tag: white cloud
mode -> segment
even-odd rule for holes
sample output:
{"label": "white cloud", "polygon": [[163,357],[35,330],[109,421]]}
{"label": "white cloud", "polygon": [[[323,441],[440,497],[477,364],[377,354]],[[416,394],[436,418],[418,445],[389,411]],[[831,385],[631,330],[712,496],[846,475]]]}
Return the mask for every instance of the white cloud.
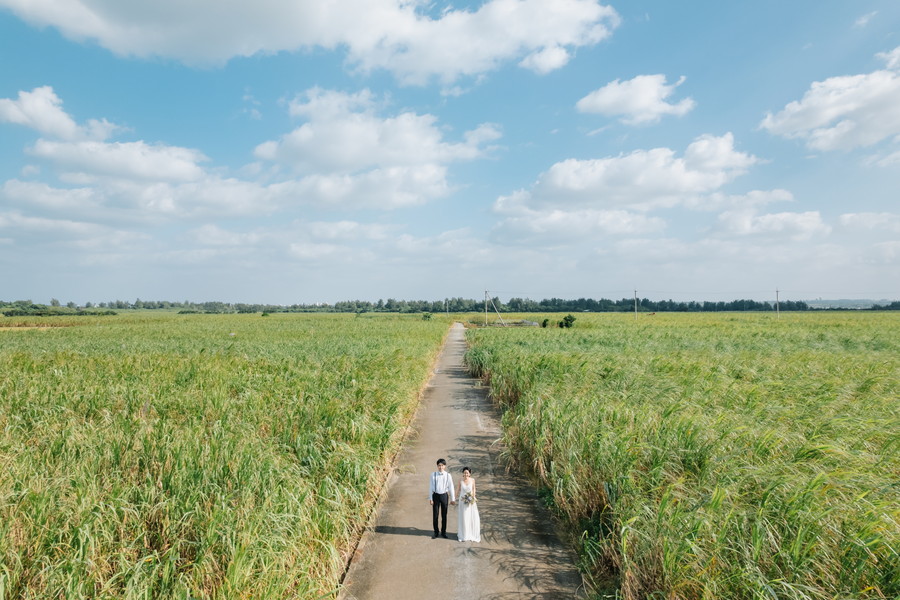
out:
{"label": "white cloud", "polygon": [[900,47],[898,47],[889,52],[879,53],[875,56],[884,61],[888,69],[895,70],[900,69]]}
{"label": "white cloud", "polygon": [[722,136],[703,135],[695,139],[687,148],[684,154],[684,166],[686,171],[708,175],[713,175],[716,181],[714,185],[718,187],[735,176],[744,173],[746,169],[756,163],[757,159],[753,156],[735,151],[733,135],[729,132]]}
{"label": "white cloud", "polygon": [[134,244],[137,240],[145,240],[149,238],[144,234],[117,229],[94,223],[68,219],[57,219],[25,215],[15,211],[0,213],[0,231],[11,230],[14,234],[11,243],[21,246],[54,246],[77,250],[100,251],[109,251]]}
{"label": "white cloud", "polygon": [[[332,265],[375,261],[377,246],[389,237],[386,232],[392,228],[387,226],[346,221],[330,222],[319,221],[308,223],[298,221],[282,226],[255,227],[248,231],[229,230],[214,224],[203,225],[188,232],[187,239],[197,245],[188,251],[188,257],[194,264],[213,263],[226,259],[254,264],[263,261],[311,263],[317,260],[326,261]],[[182,259],[182,252],[172,260]]]}
{"label": "white cloud", "polygon": [[16,100],[4,98],[0,99],[0,122],[8,122],[22,125],[54,138],[65,140],[102,140],[110,136],[118,127],[104,120],[90,120],[86,126],[80,126],[62,109],[62,100],[58,97],[50,86],[42,86],[30,91],[20,91]]}
{"label": "white cloud", "polygon": [[640,210],[692,201],[696,195],[712,193],[757,162],[756,157],[735,150],[732,133],[718,137],[708,135],[700,136],[690,144],[681,159],[669,148],[641,150],[617,157],[586,160],[568,159],[557,163],[539,177],[532,190],[519,192],[497,199],[495,210],[506,213],[525,207],[536,208],[548,207],[569,208],[585,207],[599,209],[624,206]]}
{"label": "white cloud", "polygon": [[350,94],[313,88],[290,103],[290,114],[305,118],[307,122],[278,140],[266,142],[256,147],[257,158],[282,163],[299,172],[326,172],[349,173],[371,168],[377,168],[423,165],[473,159],[483,155],[481,144],[499,138],[499,132],[495,125],[483,124],[473,131],[464,134],[465,143],[451,143],[444,140],[444,133],[437,125],[437,117],[406,112],[390,117],[381,117],[376,114],[377,105],[373,95],[367,90],[354,94]]}
{"label": "white cloud", "polygon": [[65,142],[49,141],[40,139],[28,151],[30,155],[53,161],[62,172],[83,174],[82,181],[100,177],[107,177],[154,181],[194,181],[204,177],[204,171],[197,163],[209,160],[197,150],[163,145],[149,145],[143,142],[112,143],[95,141]]}
{"label": "white cloud", "polygon": [[577,102],[576,106],[579,111],[585,113],[598,113],[607,116],[621,116],[624,123],[633,125],[658,122],[665,115],[683,116],[695,107],[695,102],[689,97],[675,104],[665,102],[685,80],[683,76],[675,83],[667,86],[665,74],[655,75],[641,75],[626,81],[616,80],[592,92]]}
{"label": "white cloud", "polygon": [[23,92],[18,101],[2,104],[5,118],[32,126],[56,139],[38,139],[26,152],[52,165],[63,187],[41,182],[7,181],[0,190],[0,194],[12,203],[72,217],[86,211],[101,220],[152,221],[201,218],[212,215],[271,214],[274,210],[303,206],[388,209],[419,204],[447,195],[452,189],[447,178],[448,163],[481,157],[501,134],[495,125],[483,124],[463,134],[461,142],[449,142],[434,116],[407,112],[384,118],[377,115],[378,104],[370,92],[345,94],[314,89],[290,104],[291,115],[307,119],[302,126],[278,140],[259,145],[257,156],[293,171],[277,181],[266,183],[259,179],[273,176],[258,163],[249,175],[257,181],[228,178],[207,170],[200,164],[210,160],[196,149],[142,142],[110,142],[87,139],[87,128],[80,127],[62,108],[62,103],[50,88],[39,88],[35,93]]}
{"label": "white cloud", "polygon": [[873,264],[896,266],[900,261],[900,241],[891,241],[874,244],[865,257],[866,261]]}
{"label": "white cloud", "polygon": [[446,167],[425,164],[414,167],[395,167],[384,169],[374,169],[358,174],[316,174],[269,185],[268,189],[281,205],[311,205],[343,209],[364,208],[390,209],[423,204],[429,200],[447,195],[452,190],[446,178]]}
{"label": "white cloud", "polygon": [[723,234],[731,236],[769,236],[779,238],[787,238],[794,241],[804,241],[818,235],[828,235],[832,228],[824,223],[818,210],[799,213],[784,212],[759,215],[752,209],[730,211],[726,212],[719,215],[719,225]]}
{"label": "white cloud", "polygon": [[354,221],[343,220],[341,221],[321,221],[307,222],[297,221],[282,227],[258,228],[245,232],[231,231],[214,224],[206,224],[189,231],[189,237],[198,244],[209,246],[226,246],[246,248],[252,246],[273,245],[306,242],[318,244],[344,244],[353,245],[362,242],[382,242],[391,238],[395,232],[396,226],[362,223]]}
{"label": "white cloud", "polygon": [[67,189],[55,188],[45,183],[33,182],[25,182],[14,179],[5,182],[0,191],[0,197],[9,205],[13,204],[47,209],[53,212],[75,214],[93,208],[98,208],[102,205],[95,192],[89,188],[81,188]]}
{"label": "white cloud", "polygon": [[95,224],[70,220],[53,219],[23,215],[17,212],[0,213],[0,228],[12,228],[18,231],[45,234],[82,236],[95,233],[102,228]]}
{"label": "white cloud", "polygon": [[872,18],[878,14],[878,11],[873,11],[861,16],[855,21],[854,26],[858,28],[863,28],[868,25]]}
{"label": "white cloud", "polygon": [[289,102],[289,114],[293,117],[301,117],[312,120],[333,121],[349,114],[362,112],[371,113],[379,106],[374,94],[366,88],[354,94],[324,89],[316,86],[297,96]]}
{"label": "white cloud", "polygon": [[[472,148],[476,148],[482,144],[496,140],[503,137],[499,126],[491,123],[484,123],[472,130],[465,132],[464,137],[466,141],[465,146],[469,148],[470,153]],[[480,152],[475,156],[481,156]]]}
{"label": "white cloud", "polygon": [[396,265],[418,265],[445,270],[451,264],[459,268],[479,268],[500,263],[508,263],[516,258],[495,252],[495,248],[481,239],[474,237],[468,229],[462,228],[442,232],[432,236],[418,236],[405,234],[390,238],[379,249],[379,260]]}
{"label": "white cloud", "polygon": [[491,232],[491,239],[501,244],[550,246],[562,244],[567,245],[580,240],[593,239],[597,241],[608,236],[635,235],[659,232],[665,229],[666,222],[662,219],[622,210],[592,210],[588,209],[571,211],[555,210],[531,210],[526,209],[518,211],[515,215],[501,221]]}
{"label": "white cloud", "polygon": [[261,103],[250,93],[248,92],[243,95],[242,99],[245,105],[242,110],[243,114],[247,115],[252,120],[262,120],[262,114],[259,109]]}
{"label": "white cloud", "polygon": [[231,178],[209,176],[199,181],[180,184],[158,183],[147,186],[140,184],[131,184],[118,191],[122,197],[126,197],[128,187],[133,187],[132,196],[137,198],[142,209],[151,213],[157,212],[177,219],[207,217],[212,215],[229,216],[264,215],[271,214],[277,207],[278,200],[269,190],[257,183]]}
{"label": "white cloud", "polygon": [[653,264],[688,263],[697,261],[702,262],[713,250],[715,256],[722,257],[730,256],[735,254],[731,244],[711,242],[707,240],[691,242],[673,238],[632,238],[618,241],[608,248],[602,249],[601,253],[611,257],[631,257],[645,263]]}
{"label": "white cloud", "polygon": [[368,224],[345,220],[333,222],[312,222],[305,226],[314,239],[325,240],[357,241],[362,239],[367,240],[381,241],[389,239],[392,235],[395,227],[378,224]]}
{"label": "white cloud", "polygon": [[820,82],[814,82],[801,100],[791,102],[777,114],[768,113],[759,126],[774,134],[793,139],[803,139],[809,148],[822,151],[845,150],[873,145],[883,140],[900,135],[900,73],[895,71],[900,63],[900,47],[890,53],[878,55],[887,63],[889,69],[858,75],[833,77]]}
{"label": "white cloud", "polygon": [[694,140],[680,158],[668,147],[635,151],[628,155],[590,160],[569,159],[555,164],[542,174],[530,190],[519,190],[497,199],[493,210],[503,218],[492,230],[492,238],[499,243],[552,247],[586,242],[599,243],[612,236],[631,236],[658,233],[667,228],[666,220],[642,214],[651,209],[681,205],[693,209],[713,210],[726,206],[757,206],[791,199],[790,194],[782,190],[751,192],[743,196],[726,196],[717,190],[757,162],[756,157],[735,150],[733,136],[729,133],[719,137],[704,134]]}
{"label": "white cloud", "polygon": [[[159,198],[147,199],[147,206],[158,207],[175,204],[168,201],[173,194],[165,184],[217,180],[209,177],[198,163],[209,160],[201,153],[192,149],[142,142],[107,142],[103,140],[119,128],[103,120],[89,121],[87,125],[79,125],[62,107],[62,100],[47,86],[20,92],[17,100],[0,99],[0,120],[23,124],[52,139],[39,139],[25,151],[30,155],[50,162],[63,182],[82,187],[65,189],[52,187],[46,184],[31,184],[13,180],[4,183],[3,195],[24,204],[31,202],[43,207],[64,210],[114,204],[132,204],[154,192],[166,190]],[[217,182],[212,187],[221,187]]]}
{"label": "white cloud", "polygon": [[447,9],[437,19],[424,14],[425,4],[408,0],[320,0],[316,2],[284,2],[280,0],[259,0],[255,3],[196,0],[189,2],[122,3],[105,0],[0,0],[0,4],[35,26],[54,26],[70,39],[94,41],[119,55],[172,57],[190,64],[219,64],[233,57],[321,47],[328,49],[346,47],[349,62],[361,70],[386,69],[407,83],[423,83],[435,75],[445,82],[486,72],[505,62],[528,56],[542,57],[525,61],[530,68],[545,69],[561,65],[560,52],[594,44],[607,37],[620,21],[616,12],[594,0],[488,0],[475,11]]}
{"label": "white cloud", "polygon": [[68,188],[54,187],[45,183],[14,180],[7,181],[0,190],[0,197],[8,203],[52,213],[57,215],[90,217],[100,221],[155,222],[216,216],[239,216],[269,214],[276,208],[278,202],[289,202],[290,198],[282,198],[278,192],[255,183],[209,176],[195,182],[179,183],[116,179],[95,180],[89,185]]}
{"label": "white cloud", "polygon": [[727,208],[744,208],[759,207],[778,202],[790,202],[794,200],[793,195],[789,191],[780,189],[766,191],[754,190],[742,195],[728,195],[717,192],[704,196],[699,196],[688,199],[685,203],[686,207],[698,210],[711,211]]}
{"label": "white cloud", "polygon": [[283,165],[301,177],[272,186],[278,192],[330,206],[360,206],[390,208],[424,203],[431,199],[445,196],[451,188],[447,180],[447,165],[452,162],[471,160],[483,156],[488,148],[484,145],[500,137],[499,129],[493,124],[483,124],[463,134],[463,142],[447,142],[435,116],[407,112],[388,117],[378,116],[378,103],[369,90],[350,94],[314,88],[292,101],[289,108],[291,115],[307,119],[302,125],[279,139],[260,144],[255,151],[257,158]]}
{"label": "white cloud", "polygon": [[[271,265],[289,263],[331,268],[363,267],[358,276],[369,277],[371,265],[422,266],[470,265],[480,261],[485,265],[495,261],[488,244],[474,237],[465,229],[446,231],[433,236],[417,236],[401,232],[402,226],[342,220],[338,221],[295,221],[287,224],[253,228],[249,231],[237,231],[210,224],[190,230],[188,238],[197,245],[189,250],[178,251],[169,258],[173,261],[188,260],[195,264],[214,264],[226,257],[230,260],[246,260],[250,264],[259,264],[262,260]],[[463,246],[468,250],[462,256],[458,250]]]}
{"label": "white cloud", "polygon": [[892,167],[896,165],[900,165],[900,150],[886,155],[876,155],[868,158],[864,163],[871,165],[888,168]]}
{"label": "white cloud", "polygon": [[198,244],[209,246],[238,247],[246,248],[249,246],[254,246],[267,236],[263,233],[256,231],[244,233],[234,232],[226,230],[214,224],[205,224],[193,230],[189,233],[189,237]]}
{"label": "white cloud", "polygon": [[[671,238],[650,238],[621,240],[600,252],[605,264],[621,262],[642,265],[642,277],[665,289],[682,290],[695,290],[690,294],[695,297],[703,290],[723,292],[722,283],[728,281],[732,289],[744,290],[761,282],[771,282],[772,301],[778,277],[790,272],[792,284],[802,290],[804,279],[820,280],[821,276],[814,273],[840,273],[857,259],[845,248],[829,244],[801,243],[789,237],[774,238],[770,237],[739,236],[726,238],[709,238],[694,240]],[[727,299],[745,297],[741,291]],[[759,297],[760,290],[756,288],[750,295]],[[798,269],[792,269],[791,265],[803,265]],[[786,296],[782,288],[782,300]]]}
{"label": "white cloud", "polygon": [[32,92],[19,91],[18,100],[6,99],[0,99],[0,120],[25,126],[36,130],[44,134],[63,139],[73,139],[79,136],[79,128],[75,122],[61,107],[62,102],[49,86],[35,88]]}
{"label": "white cloud", "polygon": [[398,14],[394,12],[393,4],[374,21],[368,19],[365,26],[370,30],[363,35],[358,32],[345,41],[349,47],[349,59],[363,70],[390,69],[403,83],[424,84],[431,76],[437,76],[446,84],[465,76],[475,76],[493,70],[504,62],[526,57],[522,66],[542,72],[565,65],[562,53],[578,47],[592,45],[606,38],[619,23],[619,17],[612,8],[603,6],[595,0],[557,0],[551,3],[544,0],[490,0],[474,11],[460,10],[446,10],[439,19],[430,19],[414,13],[413,2],[397,2],[402,8]]}
{"label": "white cloud", "polygon": [[[449,263],[466,266],[481,260],[492,262],[487,246],[481,240],[473,239],[467,230],[451,230],[432,236],[417,236],[393,231],[391,235],[382,236],[372,224],[349,222],[339,222],[333,223],[320,222],[299,227],[294,233],[299,239],[288,243],[288,253],[291,258],[305,262],[328,260],[355,266],[363,265],[418,266],[445,266]],[[318,237],[323,228],[328,229],[334,227],[341,230],[354,230],[363,233],[362,239],[339,237]],[[466,247],[467,251],[463,257],[459,252],[459,247]]]}
{"label": "white cloud", "polygon": [[519,65],[540,74],[545,74],[553,71],[565,66],[571,58],[567,50],[558,46],[551,46],[530,54],[521,61]]}
{"label": "white cloud", "polygon": [[841,215],[839,219],[840,224],[845,227],[855,229],[870,230],[884,230],[896,233],[900,233],[900,214],[886,213],[885,212],[879,213],[865,212],[867,213],[850,213]]}
{"label": "white cloud", "polygon": [[290,244],[290,255],[294,258],[303,261],[328,261],[347,262],[371,259],[371,254],[365,251],[361,252],[349,247],[336,244],[305,242],[297,242]]}

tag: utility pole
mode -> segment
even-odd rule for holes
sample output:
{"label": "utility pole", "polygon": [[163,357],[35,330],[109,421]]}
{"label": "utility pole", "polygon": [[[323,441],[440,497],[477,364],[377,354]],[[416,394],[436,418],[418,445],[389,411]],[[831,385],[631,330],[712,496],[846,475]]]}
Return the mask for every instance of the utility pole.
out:
{"label": "utility pole", "polygon": [[638,317],[638,305],[637,292],[635,288],[634,293],[634,317],[636,321]]}
{"label": "utility pole", "polygon": [[484,314],[484,325],[486,328],[487,324],[488,306],[489,291],[485,289]]}
{"label": "utility pole", "polygon": [[779,294],[779,291],[776,287],[776,318],[780,318]]}

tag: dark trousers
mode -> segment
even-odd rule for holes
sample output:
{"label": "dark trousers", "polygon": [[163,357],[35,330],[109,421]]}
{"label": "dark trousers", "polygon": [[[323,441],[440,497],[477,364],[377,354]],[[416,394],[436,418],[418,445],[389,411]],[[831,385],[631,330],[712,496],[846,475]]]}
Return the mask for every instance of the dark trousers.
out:
{"label": "dark trousers", "polygon": [[[433,503],[432,507],[433,511],[433,527],[435,535],[446,533],[449,494],[447,493],[442,494],[432,493],[432,499]],[[441,528],[439,533],[438,526],[438,516],[439,510],[441,515]]]}

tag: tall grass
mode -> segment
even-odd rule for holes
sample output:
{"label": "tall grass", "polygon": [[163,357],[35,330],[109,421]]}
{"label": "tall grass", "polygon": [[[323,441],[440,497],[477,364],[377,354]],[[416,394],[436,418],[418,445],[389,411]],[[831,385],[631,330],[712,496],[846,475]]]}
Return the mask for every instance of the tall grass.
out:
{"label": "tall grass", "polygon": [[317,598],[333,593],[402,428],[411,414],[447,326],[438,319],[381,316],[377,318],[325,315],[169,315],[80,318],[68,328],[0,330],[0,600],[27,598]]}
{"label": "tall grass", "polygon": [[785,315],[659,315],[637,319],[624,315],[579,316],[574,329],[471,329],[467,361],[472,372],[489,380],[492,393],[504,408],[504,436],[511,460],[534,473],[549,499],[580,539],[583,568],[598,584],[613,575],[621,598],[837,599],[900,598],[900,315],[883,313],[845,314]]}

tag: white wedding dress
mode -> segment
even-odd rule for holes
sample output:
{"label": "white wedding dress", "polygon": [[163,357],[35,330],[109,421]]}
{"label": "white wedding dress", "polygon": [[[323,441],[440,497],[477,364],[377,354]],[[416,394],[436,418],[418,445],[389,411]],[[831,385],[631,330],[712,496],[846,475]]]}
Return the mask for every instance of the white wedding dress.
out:
{"label": "white wedding dress", "polygon": [[467,504],[462,500],[466,494],[472,492],[472,486],[461,482],[460,492],[460,496],[458,500],[458,538],[460,542],[465,541],[480,542],[480,518],[477,506],[477,503]]}

